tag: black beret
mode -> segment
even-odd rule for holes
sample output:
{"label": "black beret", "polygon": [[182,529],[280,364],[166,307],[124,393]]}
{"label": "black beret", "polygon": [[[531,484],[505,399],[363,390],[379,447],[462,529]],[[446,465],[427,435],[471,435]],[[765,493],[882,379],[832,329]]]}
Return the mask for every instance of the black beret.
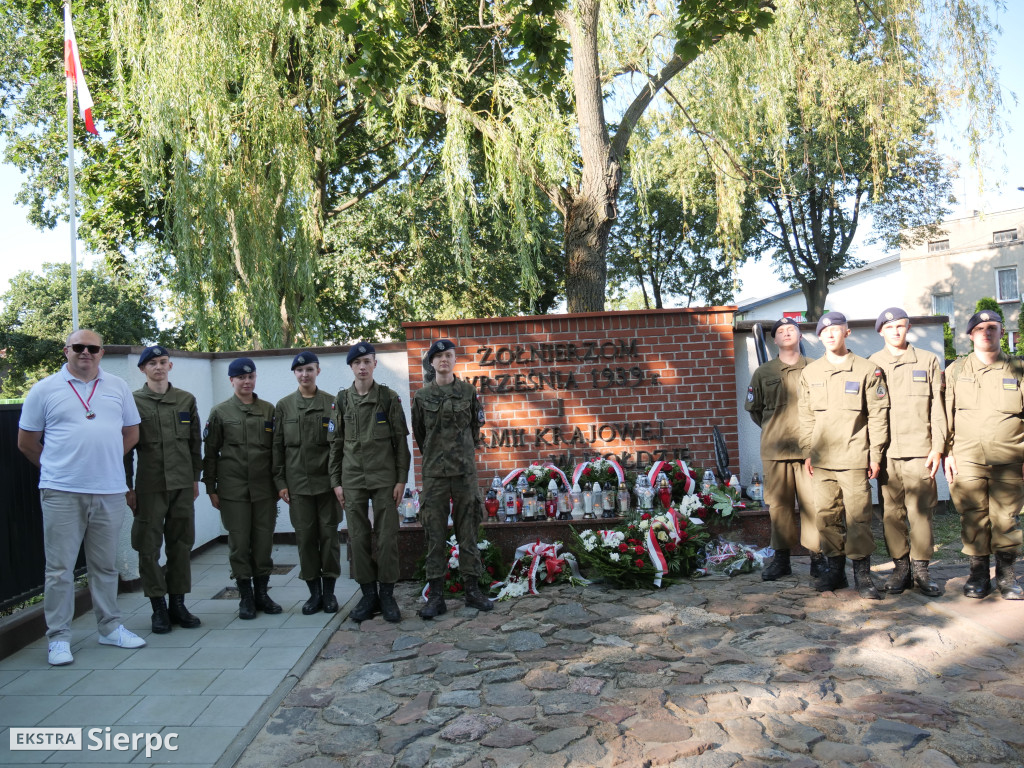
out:
{"label": "black beret", "polygon": [[876,332],[880,332],[883,326],[887,323],[909,318],[908,314],[901,308],[897,307],[890,307],[881,313],[876,320],[875,325]]}
{"label": "black beret", "polygon": [[375,347],[371,344],[367,342],[361,342],[349,348],[347,355],[346,362],[350,365],[356,360],[361,357],[369,355],[375,355],[376,353]]}
{"label": "black beret", "polygon": [[438,339],[428,348],[427,357],[428,362],[432,360],[436,355],[450,349],[455,349],[455,345],[450,339]]}
{"label": "black beret", "polygon": [[138,363],[139,368],[143,367],[148,361],[154,358],[162,356],[169,356],[169,352],[161,346],[157,345],[153,345],[145,348],[140,355]]}
{"label": "black beret", "polygon": [[253,361],[249,358],[242,357],[234,360],[229,364],[228,371],[229,378],[256,372],[256,367]]}
{"label": "black beret", "polygon": [[293,370],[297,367],[319,362],[317,355],[310,351],[304,351],[296,355],[293,360],[291,366],[291,370]]}
{"label": "black beret", "polygon": [[841,313],[832,311],[827,313],[820,318],[817,324],[816,331],[816,335],[820,335],[820,334],[824,328],[834,325],[843,325],[847,324],[847,318]]}
{"label": "black beret", "polygon": [[774,323],[772,327],[771,334],[773,338],[778,330],[782,327],[788,325],[795,326],[799,331],[799,325],[798,321],[790,317],[783,317]]}
{"label": "black beret", "polygon": [[998,322],[1002,327],[1002,320],[999,314],[992,310],[983,310],[973,315],[968,321],[966,328],[966,334],[969,335],[976,326],[982,323],[989,322]]}

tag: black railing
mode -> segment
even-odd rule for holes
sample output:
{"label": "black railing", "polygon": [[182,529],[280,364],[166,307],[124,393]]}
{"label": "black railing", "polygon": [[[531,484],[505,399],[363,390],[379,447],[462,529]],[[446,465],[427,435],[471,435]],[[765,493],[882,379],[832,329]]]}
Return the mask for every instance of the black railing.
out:
{"label": "black railing", "polygon": [[[39,470],[24,457],[17,448],[18,423],[21,412],[21,404],[0,404],[0,612],[42,593],[44,581],[45,565],[42,518],[38,488]],[[80,551],[77,573],[84,564],[84,557]]]}

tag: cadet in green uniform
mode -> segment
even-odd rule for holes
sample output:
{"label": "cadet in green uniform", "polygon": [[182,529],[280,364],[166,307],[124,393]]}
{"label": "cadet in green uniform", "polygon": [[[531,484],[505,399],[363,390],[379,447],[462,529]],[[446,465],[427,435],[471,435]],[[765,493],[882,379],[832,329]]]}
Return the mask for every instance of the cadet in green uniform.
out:
{"label": "cadet in green uniform", "polygon": [[449,339],[439,339],[428,348],[427,359],[437,376],[414,394],[412,405],[413,432],[422,457],[423,491],[421,495],[421,518],[425,532],[427,549],[425,570],[429,585],[428,603],[418,612],[422,618],[428,619],[444,613],[443,577],[447,561],[446,534],[450,498],[452,502],[452,514],[459,551],[459,567],[463,580],[466,606],[489,612],[493,606],[480,590],[478,581],[482,568],[477,542],[477,530],[483,519],[476,474],[475,453],[484,419],[474,386],[454,376],[455,346]]}
{"label": "cadet in green uniform", "polygon": [[[354,621],[361,622],[380,612],[386,621],[399,622],[402,616],[392,593],[399,574],[397,535],[399,526],[397,507],[405,488],[411,457],[407,439],[408,428],[399,396],[389,388],[373,381],[377,362],[373,344],[362,342],[349,348],[347,361],[354,375],[354,385],[338,392],[336,400],[336,431],[330,453],[331,482],[338,501],[347,512],[353,578],[361,585],[362,597],[350,616]],[[373,552],[373,534],[376,534],[376,558]],[[371,501],[373,510],[372,531],[369,511]]]}
{"label": "cadet in green uniform", "polygon": [[970,575],[964,587],[964,596],[981,599],[991,592],[990,555],[995,553],[997,585],[1003,598],[1015,600],[1024,598],[1024,591],[1016,582],[1014,564],[1021,551],[1022,535],[1018,517],[1024,501],[1024,401],[1020,384],[1024,376],[1024,361],[1001,352],[999,344],[1003,331],[999,316],[995,312],[984,311],[975,314],[967,323],[967,332],[974,345],[973,352],[950,366],[946,378],[946,410],[951,449],[944,468],[953,500],[961,516],[963,551],[970,558]]}
{"label": "cadet in green uniform", "polygon": [[848,555],[853,562],[855,585],[863,598],[882,599],[870,578],[870,555],[873,549],[871,526],[872,505],[869,481],[879,475],[883,449],[888,440],[888,393],[881,369],[847,350],[846,339],[850,333],[845,316],[837,312],[828,312],[817,323],[817,333],[825,349],[824,356],[806,366],[800,382],[800,441],[807,471],[813,476],[822,548],[828,559],[827,569],[813,584],[820,592],[847,587],[845,564]]}
{"label": "cadet in green uniform", "polygon": [[[128,486],[127,502],[134,516],[131,534],[132,547],[138,552],[140,575],[145,595],[150,598],[152,607],[152,632],[159,634],[170,632],[172,624],[194,629],[202,622],[186,609],[183,596],[191,591],[190,557],[195,538],[194,502],[199,492],[199,480],[202,467],[200,429],[196,401],[193,395],[170,385],[168,375],[173,366],[166,348],[149,345],[141,354],[137,365],[148,381],[132,394],[142,420],[139,426],[139,443],[125,455],[126,478]],[[166,553],[166,567],[159,563],[162,544]],[[133,455],[138,452],[138,469],[133,472]],[[165,598],[170,597],[169,608]]]}
{"label": "cadet in green uniform", "polygon": [[899,594],[914,585],[926,596],[939,596],[942,590],[929,577],[929,563],[934,547],[931,519],[938,500],[934,477],[940,468],[948,434],[945,415],[943,374],[937,357],[932,353],[914,348],[906,339],[911,323],[906,312],[896,306],[882,311],[874,326],[885,341],[885,347],[869,359],[883,370],[890,397],[889,426],[890,438],[879,483],[883,504],[883,525],[886,544],[895,567],[884,588],[891,594]]}
{"label": "cadet in green uniform", "polygon": [[229,365],[228,373],[235,395],[212,408],[204,433],[205,448],[203,481],[213,506],[220,511],[223,525],[228,531],[230,568],[239,590],[239,619],[255,619],[257,609],[272,614],[280,613],[283,609],[268,596],[269,577],[273,567],[271,555],[277,512],[278,493],[274,485],[272,453],[274,408],[255,394],[256,366],[250,358],[238,358]]}
{"label": "cadet in green uniform", "polygon": [[328,613],[338,612],[339,606],[333,590],[340,573],[340,508],[331,487],[328,469],[330,442],[334,433],[333,414],[334,398],[317,388],[316,380],[320,372],[318,357],[307,350],[294,356],[291,369],[298,383],[298,390],[279,401],[275,409],[273,451],[274,479],[280,498],[289,505],[290,517],[296,536],[300,568],[299,578],[307,582],[311,598],[300,609],[305,616],[323,610]]}
{"label": "cadet in green uniform", "polygon": [[[800,354],[800,332],[798,322],[785,316],[773,325],[772,336],[779,350],[778,358],[764,363],[755,370],[748,389],[745,407],[752,419],[762,430],[760,443],[765,485],[765,496],[771,520],[771,545],[775,552],[773,559],[762,572],[762,580],[772,581],[791,573],[790,551],[799,541],[811,554],[811,578],[819,577],[824,566],[824,557],[821,553],[812,479],[806,472],[800,447],[798,410],[800,377],[809,360]],[[799,503],[799,540],[797,529],[797,499]]]}

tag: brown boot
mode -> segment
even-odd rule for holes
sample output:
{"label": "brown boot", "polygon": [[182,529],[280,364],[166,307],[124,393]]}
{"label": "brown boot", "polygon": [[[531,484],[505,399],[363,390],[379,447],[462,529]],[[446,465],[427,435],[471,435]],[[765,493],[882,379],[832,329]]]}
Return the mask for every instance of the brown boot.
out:
{"label": "brown boot", "polygon": [[943,590],[930,578],[929,569],[929,561],[925,560],[916,560],[911,562],[913,580],[914,584],[923,595],[931,597],[941,596]]}
{"label": "brown boot", "polygon": [[880,600],[884,597],[876,588],[871,578],[870,561],[870,556],[860,559],[852,560],[855,586],[860,597],[867,599]]}
{"label": "brown boot", "polygon": [[1014,600],[1024,599],[1024,591],[1016,581],[1014,570],[1016,554],[1011,552],[1000,552],[995,554],[996,564],[996,584],[1003,599]]}
{"label": "brown boot", "polygon": [[884,588],[889,594],[896,595],[900,594],[911,587],[910,562],[909,555],[904,555],[903,557],[893,560],[894,568],[886,582]]}
{"label": "brown boot", "polygon": [[783,576],[791,575],[790,549],[777,549],[771,561],[764,569],[761,576],[762,581],[773,581]]}
{"label": "brown boot", "polygon": [[990,560],[988,555],[984,556],[969,556],[970,571],[969,576],[963,587],[963,593],[965,597],[976,599],[982,599],[991,593],[992,587],[990,577]]}

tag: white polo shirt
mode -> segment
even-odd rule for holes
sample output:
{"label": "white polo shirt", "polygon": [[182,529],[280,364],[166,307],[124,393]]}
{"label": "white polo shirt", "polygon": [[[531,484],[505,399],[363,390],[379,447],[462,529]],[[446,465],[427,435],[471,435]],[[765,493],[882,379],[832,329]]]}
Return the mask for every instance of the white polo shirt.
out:
{"label": "white polo shirt", "polygon": [[[127,382],[100,369],[94,382],[82,382],[71,375],[65,363],[60,371],[33,385],[23,404],[19,427],[28,432],[43,432],[43,450],[40,458],[41,468],[39,488],[91,494],[113,494],[126,492],[122,428],[139,424],[141,419]],[[87,409],[83,402],[96,414],[93,419],[86,418]]]}

